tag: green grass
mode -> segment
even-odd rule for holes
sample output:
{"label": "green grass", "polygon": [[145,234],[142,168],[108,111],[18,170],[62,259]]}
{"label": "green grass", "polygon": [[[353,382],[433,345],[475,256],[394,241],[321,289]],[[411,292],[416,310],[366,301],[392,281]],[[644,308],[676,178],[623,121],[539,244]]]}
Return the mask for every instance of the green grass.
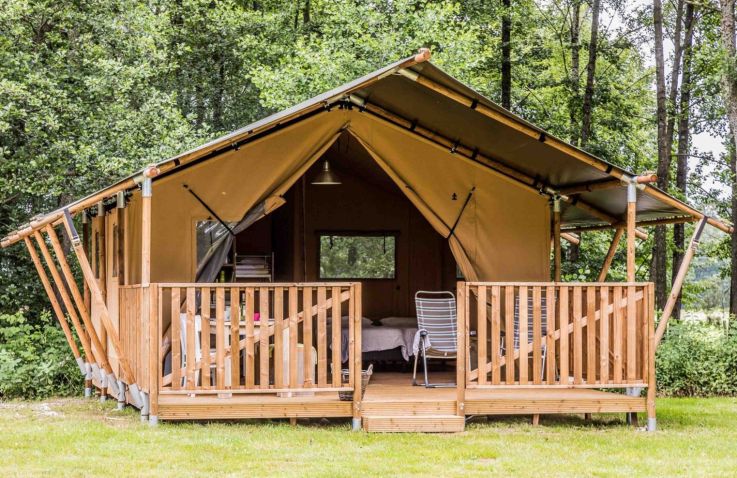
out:
{"label": "green grass", "polygon": [[737,398],[657,400],[659,432],[649,434],[623,425],[621,416],[595,416],[591,424],[577,417],[543,417],[541,427],[532,427],[526,418],[479,419],[469,424],[465,433],[450,435],[410,434],[382,435],[350,432],[348,421],[304,422],[295,427],[281,421],[251,423],[163,423],[154,428],[141,424],[135,411],[116,412],[114,403],[68,399],[39,402],[0,402],[0,476],[193,476],[435,476],[634,476],[737,476]]}

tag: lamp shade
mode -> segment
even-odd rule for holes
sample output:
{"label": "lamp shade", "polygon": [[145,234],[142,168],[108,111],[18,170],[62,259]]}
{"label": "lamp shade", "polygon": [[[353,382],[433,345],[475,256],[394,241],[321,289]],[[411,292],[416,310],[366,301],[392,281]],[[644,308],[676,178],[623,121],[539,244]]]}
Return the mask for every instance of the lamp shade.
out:
{"label": "lamp shade", "polygon": [[316,175],[311,184],[316,185],[339,185],[342,183],[338,177],[330,168],[329,162],[326,159],[320,172]]}

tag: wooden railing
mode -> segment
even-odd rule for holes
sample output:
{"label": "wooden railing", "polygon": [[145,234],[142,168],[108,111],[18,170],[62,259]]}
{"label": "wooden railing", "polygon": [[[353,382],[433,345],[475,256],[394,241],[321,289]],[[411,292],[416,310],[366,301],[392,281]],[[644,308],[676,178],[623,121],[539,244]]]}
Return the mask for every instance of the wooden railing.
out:
{"label": "wooden railing", "polygon": [[[143,288],[139,285],[119,286],[119,322],[118,329],[123,353],[127,358],[141,390],[148,391],[150,382],[149,349],[148,337],[149,329],[148,314],[142,314]],[[116,371],[116,375],[121,372]]]}
{"label": "wooden railing", "polygon": [[650,368],[654,367],[652,349],[654,307],[652,298],[653,285],[648,283],[497,283],[468,282],[459,284],[459,309],[459,328],[467,334],[463,343],[470,366],[465,373],[467,388],[523,386],[611,388],[647,386],[651,378]]}
{"label": "wooden railing", "polygon": [[[348,283],[290,284],[174,284],[157,284],[159,330],[168,331],[171,347],[159,369],[159,388],[161,394],[215,394],[252,393],[333,392],[354,390],[355,369],[360,367],[360,354],[355,353],[356,344],[360,344],[360,284]],[[348,369],[348,377],[341,374],[342,369]]]}

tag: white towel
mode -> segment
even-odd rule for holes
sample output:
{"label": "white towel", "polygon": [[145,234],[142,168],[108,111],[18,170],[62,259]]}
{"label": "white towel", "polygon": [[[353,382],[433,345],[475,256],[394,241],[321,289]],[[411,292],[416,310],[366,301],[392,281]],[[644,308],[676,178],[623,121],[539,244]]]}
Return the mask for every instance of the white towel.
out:
{"label": "white towel", "polygon": [[[413,345],[412,349],[414,355],[417,355],[420,349],[421,333],[425,330],[421,329],[415,333],[413,341]],[[431,347],[430,338],[429,340],[429,335],[425,335],[425,350]]]}

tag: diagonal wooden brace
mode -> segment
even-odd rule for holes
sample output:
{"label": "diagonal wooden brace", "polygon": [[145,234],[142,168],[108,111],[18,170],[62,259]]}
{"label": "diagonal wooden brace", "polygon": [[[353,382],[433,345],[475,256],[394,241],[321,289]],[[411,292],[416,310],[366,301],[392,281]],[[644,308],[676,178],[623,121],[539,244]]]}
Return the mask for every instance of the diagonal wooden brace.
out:
{"label": "diagonal wooden brace", "polygon": [[85,281],[90,291],[93,302],[99,307],[101,322],[111,342],[120,364],[122,379],[129,387],[133,400],[137,406],[141,407],[143,403],[139,388],[129,362],[123,351],[119,336],[111,321],[107,307],[103,299],[102,293],[95,279],[94,274],[83,249],[82,245],[68,210],[65,210],[63,222],[79,264]]}
{"label": "diagonal wooden brace", "polygon": [[655,334],[655,347],[657,348],[665,332],[668,322],[677,303],[680,292],[691,262],[694,257],[699,245],[701,235],[708,220],[708,216],[704,216],[698,223],[692,237],[688,248],[685,253],[678,271],[676,277],[673,282],[672,288],[665,306]]}
{"label": "diagonal wooden brace", "polygon": [[98,379],[103,379],[99,368],[102,367],[108,373],[109,366],[103,352],[99,342],[95,342],[94,338],[88,329],[86,330],[79,321],[76,310],[67,290],[65,283],[58,271],[55,263],[39,231],[34,231],[32,235],[36,241],[51,274],[52,278],[56,285],[60,295],[79,337],[86,355]]}
{"label": "diagonal wooden brace", "polygon": [[33,245],[28,237],[24,237],[24,241],[36,269],[45,291],[49,299],[55,315],[62,329],[66,339],[78,364],[82,375],[87,376],[87,368],[83,358],[80,353],[64,314],[54,292],[47,275],[40,261],[40,259]]}

